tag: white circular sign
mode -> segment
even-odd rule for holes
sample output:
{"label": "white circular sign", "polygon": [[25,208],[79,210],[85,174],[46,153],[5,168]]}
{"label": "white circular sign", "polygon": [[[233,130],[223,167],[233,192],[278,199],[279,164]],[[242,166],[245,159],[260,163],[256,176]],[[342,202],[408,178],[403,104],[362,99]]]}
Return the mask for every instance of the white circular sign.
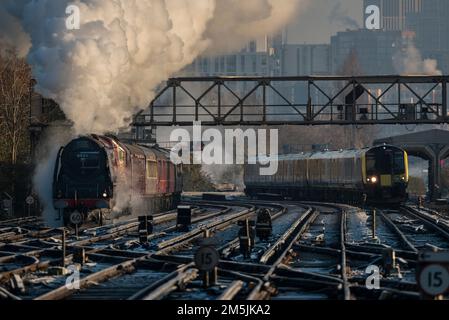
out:
{"label": "white circular sign", "polygon": [[78,225],[82,223],[83,218],[81,213],[77,211],[74,211],[70,216],[70,222],[75,225]]}
{"label": "white circular sign", "polygon": [[449,270],[441,265],[437,264],[433,264],[425,267],[422,270],[419,277],[419,283],[422,290],[427,294],[431,296],[437,296],[445,293],[449,288]]}
{"label": "white circular sign", "polygon": [[33,197],[32,196],[28,196],[26,199],[26,203],[29,205],[30,205],[34,204],[34,200],[35,201]]}
{"label": "white circular sign", "polygon": [[218,265],[220,257],[219,254],[216,249],[210,246],[202,246],[196,253],[194,259],[197,268],[201,271],[211,271]]}

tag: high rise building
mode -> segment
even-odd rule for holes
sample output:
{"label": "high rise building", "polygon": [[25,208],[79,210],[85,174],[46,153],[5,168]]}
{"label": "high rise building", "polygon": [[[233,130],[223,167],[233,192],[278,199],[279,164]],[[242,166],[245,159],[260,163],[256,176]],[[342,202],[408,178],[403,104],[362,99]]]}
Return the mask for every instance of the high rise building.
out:
{"label": "high rise building", "polygon": [[406,19],[409,14],[413,14],[421,12],[423,6],[423,2],[425,2],[428,0],[364,0],[364,5],[363,7],[365,19],[366,21],[367,16],[365,11],[367,7],[371,5],[375,5],[379,7],[380,11],[380,26],[382,30],[387,31],[402,31],[406,30],[407,22],[406,24]]}
{"label": "high rise building", "polygon": [[281,32],[279,35],[262,37],[259,39],[250,41],[241,51],[219,56],[202,56],[198,58],[181,72],[182,75],[197,76],[279,76],[281,72],[281,59],[284,42],[284,37]]}
{"label": "high rise building", "polygon": [[422,10],[418,13],[407,15],[407,29],[413,31],[415,35],[415,40],[416,46],[420,51],[424,59],[436,59],[438,62],[438,68],[445,73],[449,72],[449,18],[449,0],[422,0]]}
{"label": "high rise building", "polygon": [[282,60],[282,75],[287,76],[323,75],[329,75],[331,71],[330,68],[330,45],[326,44],[287,44],[283,46]]}
{"label": "high rise building", "polygon": [[402,39],[400,31],[389,31],[360,29],[351,31],[339,32],[331,38],[331,68],[332,74],[350,74],[371,75],[394,74],[396,71],[393,65],[393,57],[398,50]]}

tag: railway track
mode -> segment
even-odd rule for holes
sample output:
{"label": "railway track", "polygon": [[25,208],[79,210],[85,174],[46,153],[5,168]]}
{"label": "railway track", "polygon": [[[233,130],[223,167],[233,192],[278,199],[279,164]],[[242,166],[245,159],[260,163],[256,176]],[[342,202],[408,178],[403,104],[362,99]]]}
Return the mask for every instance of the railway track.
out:
{"label": "railway track", "polygon": [[[113,292],[115,296],[110,296],[111,299],[116,298],[127,299],[127,292],[136,292],[142,289],[142,284],[152,283],[163,275],[166,270],[157,271],[158,264],[151,260],[151,256],[156,253],[160,254],[171,251],[194,240],[201,235],[204,230],[214,231],[245,217],[253,213],[253,206],[248,206],[238,212],[232,212],[227,208],[207,214],[195,218],[193,228],[190,232],[179,235],[173,225],[165,228],[166,239],[158,242],[156,250],[149,249],[133,251],[125,251],[117,250],[110,246],[97,246],[99,242],[122,236],[122,232],[126,232],[130,229],[137,227],[133,221],[117,226],[107,228],[112,234],[108,233],[79,241],[68,241],[67,252],[71,253],[81,248],[85,250],[85,255],[94,266],[92,270],[85,270],[88,275],[80,278],[80,291],[68,290],[65,283],[54,282],[55,288],[41,294],[39,290],[36,299],[65,299],[75,295],[80,299],[84,294],[88,297],[94,297],[88,292],[102,290],[104,297],[108,297],[107,291]],[[74,254],[67,255],[66,263],[72,263]],[[167,264],[158,263],[165,269]],[[176,235],[168,235],[171,231]],[[95,284],[93,289],[91,284]]]}
{"label": "railway track", "polygon": [[[195,208],[190,230],[179,231],[176,226],[176,212],[170,212],[153,217],[154,229],[146,244],[138,243],[138,219],[132,219],[109,225],[81,230],[77,237],[72,231],[65,236],[65,253],[64,264],[66,268],[62,268],[62,230],[46,228],[36,219],[28,219],[0,222],[0,299],[26,299],[49,300],[67,299],[82,300],[110,299],[114,300],[197,299],[245,300],[272,299],[341,299],[420,298],[414,277],[418,251],[425,249],[440,250],[449,248],[449,225],[433,213],[406,205],[397,210],[370,209],[366,210],[346,205],[321,203],[284,201],[280,202],[258,201],[241,198],[230,201],[205,201],[191,198],[187,203]],[[193,263],[193,256],[206,234],[209,238],[208,243],[214,244],[221,255],[217,268],[218,281],[204,288],[203,275]],[[243,228],[254,228],[249,221],[255,221],[260,209],[268,210],[272,223],[272,236],[256,238],[247,256],[240,247]],[[364,269],[374,265],[381,269],[380,289],[368,290],[365,284],[368,275]],[[386,262],[391,255],[395,258],[394,268],[388,269]],[[75,288],[68,281],[74,274],[80,277]],[[12,226],[16,221],[20,226]]]}
{"label": "railway track", "polygon": [[415,252],[426,249],[435,249],[440,250],[445,249],[449,249],[449,226],[444,223],[440,223],[440,220],[432,218],[424,212],[410,206],[403,206],[397,211],[382,212],[382,218],[388,222],[388,223],[400,238],[406,249]]}

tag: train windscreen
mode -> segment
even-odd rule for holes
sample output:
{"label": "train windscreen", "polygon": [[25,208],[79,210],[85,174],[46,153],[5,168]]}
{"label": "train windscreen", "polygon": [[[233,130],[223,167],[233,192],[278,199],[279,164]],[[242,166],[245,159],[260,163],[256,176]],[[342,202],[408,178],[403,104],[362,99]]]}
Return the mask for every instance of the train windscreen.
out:
{"label": "train windscreen", "polygon": [[391,174],[396,175],[405,173],[405,164],[404,153],[400,149],[386,148],[377,148],[369,151],[366,156],[367,174],[369,175],[384,174],[389,175]]}

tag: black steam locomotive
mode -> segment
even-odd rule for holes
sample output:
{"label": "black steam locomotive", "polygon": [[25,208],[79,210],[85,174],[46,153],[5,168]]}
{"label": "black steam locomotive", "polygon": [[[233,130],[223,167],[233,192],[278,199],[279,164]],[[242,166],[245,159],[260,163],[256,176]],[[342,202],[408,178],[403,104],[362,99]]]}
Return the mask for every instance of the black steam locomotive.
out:
{"label": "black steam locomotive", "polygon": [[180,200],[182,189],[182,166],[171,163],[169,152],[164,149],[124,143],[114,137],[106,136],[91,135],[75,139],[61,149],[58,155],[54,172],[53,185],[54,204],[59,213],[63,212],[63,219],[66,224],[80,220],[84,221],[91,215],[95,215],[99,213],[109,215],[126,215],[133,214],[146,215],[174,208]]}

